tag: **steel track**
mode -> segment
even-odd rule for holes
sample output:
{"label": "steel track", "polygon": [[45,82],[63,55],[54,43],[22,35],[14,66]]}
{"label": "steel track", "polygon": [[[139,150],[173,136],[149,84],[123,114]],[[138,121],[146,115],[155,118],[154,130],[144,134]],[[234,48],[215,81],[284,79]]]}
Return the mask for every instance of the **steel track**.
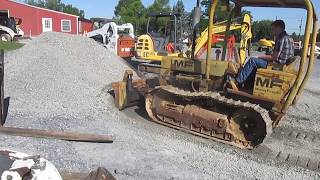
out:
{"label": "steel track", "polygon": [[[153,92],[161,89],[174,95],[179,97],[196,99],[201,97],[202,98],[206,98],[209,100],[214,100],[220,103],[223,103],[231,107],[244,108],[253,110],[260,114],[264,121],[266,126],[266,136],[269,136],[272,132],[272,122],[269,116],[268,111],[258,105],[247,102],[236,101],[222,96],[218,93],[212,92],[190,92],[179,89],[172,86],[160,86],[162,87],[154,88]],[[221,142],[235,146],[244,149],[251,149],[254,147],[248,142],[244,142],[237,139],[233,141],[228,141],[224,139],[217,138],[212,131],[211,134],[203,133],[201,128],[195,129],[191,127],[184,127],[181,122],[179,125],[172,120],[165,118],[160,118],[153,112],[152,105],[153,98],[151,94],[146,97],[146,109],[151,119],[156,122],[163,125],[185,132],[195,135]]]}

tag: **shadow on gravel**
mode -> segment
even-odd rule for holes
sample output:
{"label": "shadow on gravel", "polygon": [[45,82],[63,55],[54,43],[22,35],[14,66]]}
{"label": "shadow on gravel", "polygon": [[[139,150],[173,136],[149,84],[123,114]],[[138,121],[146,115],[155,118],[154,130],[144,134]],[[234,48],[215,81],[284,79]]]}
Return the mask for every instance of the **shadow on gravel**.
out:
{"label": "shadow on gravel", "polygon": [[3,119],[1,125],[4,125],[6,121],[8,113],[8,111],[10,103],[10,97],[8,97],[4,99],[4,104]]}
{"label": "shadow on gravel", "polygon": [[314,91],[315,90],[305,89],[306,92],[316,96],[320,96],[320,92]]}
{"label": "shadow on gravel", "polygon": [[138,105],[134,107],[134,112],[136,113],[143,118],[147,120],[149,120],[149,117],[147,111],[146,113],[145,104],[142,100]]}
{"label": "shadow on gravel", "polygon": [[304,121],[310,121],[310,119],[302,116],[289,114],[288,117],[292,119]]}
{"label": "shadow on gravel", "polygon": [[[138,104],[131,107],[125,108],[128,109],[133,109],[133,112],[137,114],[139,116],[143,118],[148,120],[149,118],[149,117],[145,109],[145,103],[143,97],[138,103]],[[110,95],[114,98],[115,98],[115,95],[114,90],[110,89],[106,92]]]}
{"label": "shadow on gravel", "polygon": [[130,58],[131,59],[127,58],[123,59],[135,69],[137,70],[140,63],[136,61],[134,61]]}
{"label": "shadow on gravel", "polygon": [[115,98],[115,94],[113,89],[109,89],[108,88],[107,93],[113,97],[114,98]]}

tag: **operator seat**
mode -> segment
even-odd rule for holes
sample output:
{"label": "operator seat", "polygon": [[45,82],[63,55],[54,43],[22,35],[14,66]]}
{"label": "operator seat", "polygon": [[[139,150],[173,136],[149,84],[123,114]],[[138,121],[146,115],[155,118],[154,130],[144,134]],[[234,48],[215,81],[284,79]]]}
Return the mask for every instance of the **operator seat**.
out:
{"label": "operator seat", "polygon": [[297,74],[298,69],[297,69],[296,65],[297,66],[301,59],[301,57],[299,56],[294,56],[290,58],[289,58],[286,63],[287,64],[281,64],[276,62],[270,63],[268,65],[267,69],[280,71],[287,72],[295,74]]}

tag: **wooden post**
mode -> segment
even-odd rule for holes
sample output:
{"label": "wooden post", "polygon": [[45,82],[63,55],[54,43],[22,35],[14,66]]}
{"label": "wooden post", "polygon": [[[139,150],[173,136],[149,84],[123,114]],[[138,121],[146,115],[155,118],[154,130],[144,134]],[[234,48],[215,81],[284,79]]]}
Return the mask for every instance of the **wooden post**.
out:
{"label": "wooden post", "polygon": [[0,54],[0,107],[1,105],[0,110],[0,122],[1,126],[3,125],[5,120],[4,113],[4,49],[1,49]]}
{"label": "wooden post", "polygon": [[0,127],[0,134],[10,135],[15,136],[32,137],[39,138],[44,138],[57,139],[71,141],[85,142],[104,143],[113,143],[113,136],[103,135],[84,134],[78,133],[66,132],[62,132],[47,130],[28,129],[22,128],[2,127]]}

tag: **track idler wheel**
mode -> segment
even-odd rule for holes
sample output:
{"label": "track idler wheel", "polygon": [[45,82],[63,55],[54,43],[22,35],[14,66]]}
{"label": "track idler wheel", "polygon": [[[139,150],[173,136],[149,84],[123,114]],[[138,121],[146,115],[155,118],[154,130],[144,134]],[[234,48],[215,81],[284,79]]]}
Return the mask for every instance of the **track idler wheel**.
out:
{"label": "track idler wheel", "polygon": [[234,137],[239,140],[245,143],[249,142],[252,147],[253,147],[263,142],[263,141],[266,136],[266,125],[259,113],[256,112],[248,109],[239,109],[232,114],[229,128],[231,132],[233,132]]}

